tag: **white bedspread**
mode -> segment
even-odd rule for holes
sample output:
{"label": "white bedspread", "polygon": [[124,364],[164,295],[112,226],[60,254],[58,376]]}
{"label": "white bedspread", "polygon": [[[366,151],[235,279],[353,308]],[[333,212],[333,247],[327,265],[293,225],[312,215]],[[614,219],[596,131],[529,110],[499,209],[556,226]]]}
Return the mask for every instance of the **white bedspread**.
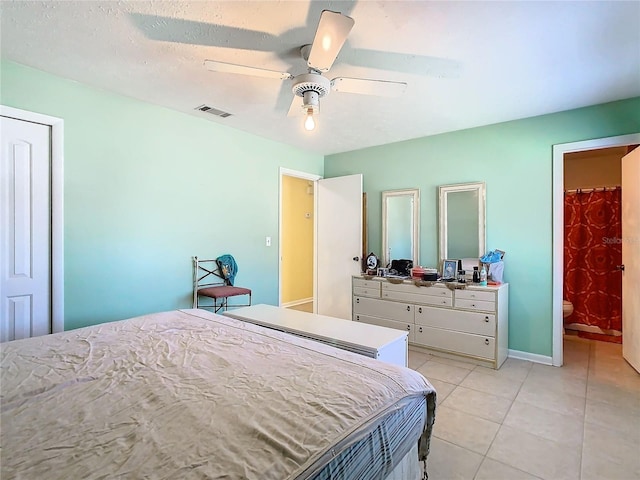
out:
{"label": "white bedspread", "polygon": [[1,478],[60,479],[134,478],[295,479],[342,438],[374,420],[406,396],[433,395],[433,387],[416,372],[306,340],[200,310],[186,310],[149,315],[57,334],[1,344]]}

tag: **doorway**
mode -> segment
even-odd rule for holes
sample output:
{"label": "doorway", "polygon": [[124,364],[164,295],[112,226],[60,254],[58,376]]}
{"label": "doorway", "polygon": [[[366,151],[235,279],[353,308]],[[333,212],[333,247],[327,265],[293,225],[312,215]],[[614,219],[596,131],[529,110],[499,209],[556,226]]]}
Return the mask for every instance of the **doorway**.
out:
{"label": "doorway", "polygon": [[313,313],[315,309],[315,288],[314,284],[315,272],[315,212],[316,200],[315,195],[316,183],[321,177],[312,174],[280,168],[279,245],[279,306]]}
{"label": "doorway", "polygon": [[565,341],[569,335],[614,343],[622,343],[622,241],[622,196],[621,192],[622,174],[622,159],[633,147],[612,147],[564,154],[565,217],[563,292]]}
{"label": "doorway", "polygon": [[300,178],[313,182],[314,192],[314,207],[312,215],[314,228],[313,242],[313,313],[351,320],[352,316],[352,299],[351,288],[352,276],[360,274],[362,241],[362,174],[354,174],[324,179],[319,176],[281,168],[280,173],[279,256],[279,305],[283,305],[282,290],[283,276],[282,261],[284,254],[282,233],[283,177],[290,176]]}
{"label": "doorway", "polygon": [[586,141],[555,145],[553,149],[553,174],[552,181],[553,203],[553,280],[552,303],[553,334],[552,343],[552,365],[557,366],[563,366],[563,298],[564,276],[564,172],[565,154],[615,147],[625,147],[640,143],[640,134],[631,134],[622,136],[605,138]]}
{"label": "doorway", "polygon": [[[48,157],[43,161],[50,173],[47,182],[48,192],[43,200],[46,209],[50,212],[45,221],[49,223],[45,229],[49,238],[44,257],[46,283],[49,297],[44,327],[40,328],[29,327],[29,334],[57,333],[64,330],[64,265],[63,224],[63,138],[64,124],[62,119],[10,107],[0,105],[0,114],[1,118],[18,126],[18,132],[22,123],[25,128],[31,126],[35,128],[47,127],[48,135],[46,148]],[[3,320],[7,320],[12,315],[16,313],[10,311],[10,302],[2,302],[3,310],[0,314]],[[9,142],[2,149],[3,160],[11,155]],[[3,205],[9,205],[9,189],[3,188]],[[26,241],[32,233],[29,228],[24,232]],[[28,193],[24,198],[29,203],[32,193]],[[17,246],[24,249],[25,243],[21,240]],[[22,142],[26,148],[30,148],[27,142]],[[23,337],[28,327],[23,327]],[[3,176],[9,173],[10,169],[3,172]],[[18,133],[18,140],[24,135]],[[18,312],[25,316],[26,312]],[[4,232],[9,229],[3,227]]]}
{"label": "doorway", "polygon": [[281,179],[281,204],[280,208],[281,218],[280,234],[281,238],[281,248],[280,265],[281,273],[280,306],[308,312],[313,312],[314,244],[314,194],[315,186],[312,180],[287,175],[283,175]]}

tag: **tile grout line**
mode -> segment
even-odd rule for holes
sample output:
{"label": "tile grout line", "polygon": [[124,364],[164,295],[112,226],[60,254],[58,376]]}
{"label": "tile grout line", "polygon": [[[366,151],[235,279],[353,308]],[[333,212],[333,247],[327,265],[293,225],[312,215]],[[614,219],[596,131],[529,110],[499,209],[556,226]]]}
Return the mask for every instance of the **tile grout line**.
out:
{"label": "tile grout line", "polygon": [[589,385],[590,379],[589,381],[591,366],[592,358],[592,354],[595,354],[595,343],[589,343],[589,353],[587,359],[587,377],[585,389],[585,403],[584,407],[583,428],[582,443],[579,450],[580,463],[579,470],[579,478],[582,479],[583,475],[583,461],[585,441],[586,434],[587,416],[587,410],[586,410]]}
{"label": "tile grout line", "polygon": [[[500,426],[496,432],[496,434],[492,440],[489,446],[485,455],[486,460],[488,454],[492,447],[500,431],[504,425],[504,422],[512,409],[518,395],[524,384],[526,380],[529,376],[533,367],[533,363],[531,363],[526,376],[522,381],[515,395],[511,401],[511,403],[501,422],[500,421]],[[517,468],[510,465],[507,465],[513,468]],[[528,471],[524,473],[529,473]]]}

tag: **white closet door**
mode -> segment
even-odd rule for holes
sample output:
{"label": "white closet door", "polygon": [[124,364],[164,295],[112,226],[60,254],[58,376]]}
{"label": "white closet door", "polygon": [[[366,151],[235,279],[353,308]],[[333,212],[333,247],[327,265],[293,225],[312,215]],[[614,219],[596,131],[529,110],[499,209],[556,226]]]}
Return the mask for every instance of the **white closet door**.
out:
{"label": "white closet door", "polygon": [[51,333],[50,237],[50,127],[44,125],[2,117],[0,128],[0,198],[2,202],[0,210],[0,319],[0,342]]}
{"label": "white closet door", "polygon": [[623,304],[622,308],[623,326],[623,357],[640,373],[640,297],[637,292],[640,284],[640,146],[628,154],[622,158],[622,261],[624,267],[622,285],[622,292]]}
{"label": "white closet door", "polygon": [[352,276],[360,274],[361,267],[362,231],[362,174],[339,177],[319,180],[317,188],[317,244],[316,314],[351,320],[352,301],[351,282]]}

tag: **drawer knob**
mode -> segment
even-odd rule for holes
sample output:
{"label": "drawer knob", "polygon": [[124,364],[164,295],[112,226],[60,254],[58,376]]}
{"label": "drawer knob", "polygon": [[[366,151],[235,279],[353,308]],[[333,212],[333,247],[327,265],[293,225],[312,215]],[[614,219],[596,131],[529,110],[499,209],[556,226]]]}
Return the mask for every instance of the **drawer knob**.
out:
{"label": "drawer knob", "polygon": [[490,342],[489,339],[485,339],[485,345],[489,345]]}
{"label": "drawer knob", "polygon": [[358,314],[356,317],[356,321],[360,321],[360,318]]}
{"label": "drawer knob", "polygon": [[489,318],[487,315],[485,318],[485,322],[488,323],[489,322]]}
{"label": "drawer knob", "polygon": [[356,298],[356,303],[359,303],[360,299],[358,298]]}
{"label": "drawer knob", "polygon": [[411,326],[409,323],[407,326],[407,330],[410,331],[411,330]]}
{"label": "drawer knob", "polygon": [[419,313],[422,313],[422,309],[420,306],[418,310],[419,310]]}
{"label": "drawer knob", "polygon": [[470,305],[475,308],[477,306],[474,304]]}
{"label": "drawer knob", "polygon": [[421,327],[419,327],[419,332],[422,333],[423,332],[423,328]]}
{"label": "drawer knob", "polygon": [[407,311],[410,311],[410,306],[407,306]]}

